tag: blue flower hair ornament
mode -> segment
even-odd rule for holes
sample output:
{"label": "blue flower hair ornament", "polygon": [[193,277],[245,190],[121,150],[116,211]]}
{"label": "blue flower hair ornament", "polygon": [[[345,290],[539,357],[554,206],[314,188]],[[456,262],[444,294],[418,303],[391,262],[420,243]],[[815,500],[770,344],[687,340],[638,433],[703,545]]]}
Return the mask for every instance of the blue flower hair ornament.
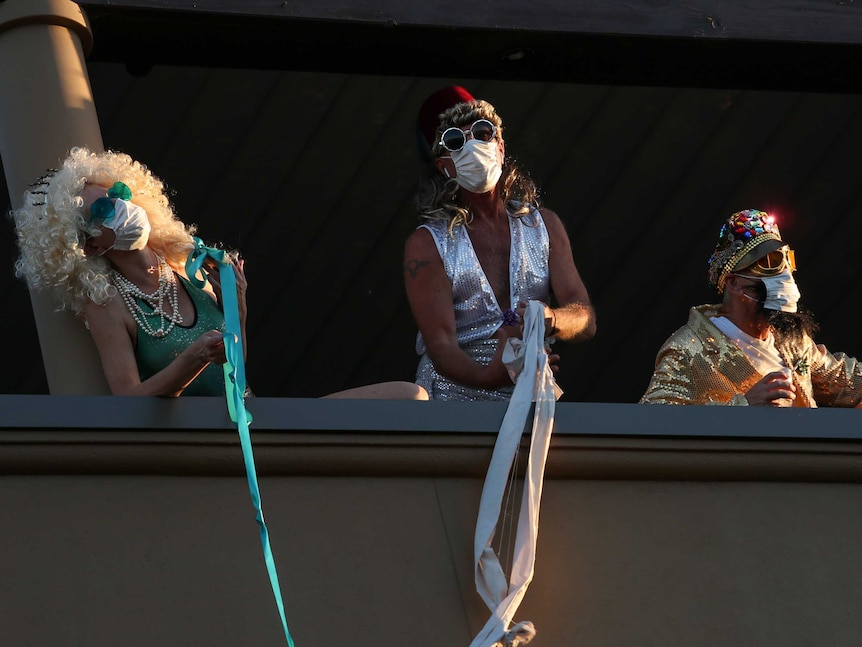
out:
{"label": "blue flower hair ornament", "polygon": [[99,198],[92,203],[90,209],[91,216],[90,221],[91,224],[100,224],[110,220],[115,214],[114,200],[119,199],[129,201],[132,197],[132,191],[124,182],[115,182],[112,187],[107,190],[107,197]]}

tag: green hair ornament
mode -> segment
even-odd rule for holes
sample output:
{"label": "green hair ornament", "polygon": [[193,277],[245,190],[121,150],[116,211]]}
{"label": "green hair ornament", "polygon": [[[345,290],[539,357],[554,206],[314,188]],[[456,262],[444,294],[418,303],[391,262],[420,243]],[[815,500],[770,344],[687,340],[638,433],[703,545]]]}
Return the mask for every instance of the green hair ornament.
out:
{"label": "green hair ornament", "polygon": [[91,204],[90,211],[91,215],[90,224],[101,224],[111,219],[115,214],[114,200],[121,199],[126,201],[131,200],[133,194],[130,188],[124,182],[115,182],[112,187],[107,190],[107,197],[102,197],[96,200]]}

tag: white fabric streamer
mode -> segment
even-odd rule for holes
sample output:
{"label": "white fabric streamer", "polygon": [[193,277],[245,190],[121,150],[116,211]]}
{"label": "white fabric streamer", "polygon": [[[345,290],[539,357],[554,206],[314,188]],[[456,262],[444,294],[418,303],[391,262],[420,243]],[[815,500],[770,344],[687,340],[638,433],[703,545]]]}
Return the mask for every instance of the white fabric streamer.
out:
{"label": "white fabric streamer", "polygon": [[529,621],[525,621],[517,624],[504,634],[503,640],[494,644],[500,647],[516,647],[529,643],[536,634],[533,623]]}
{"label": "white fabric streamer", "polygon": [[[515,389],[502,423],[488,469],[480,503],[474,542],[475,578],[477,591],[493,614],[469,647],[515,647],[529,642],[536,633],[531,622],[522,622],[509,629],[509,625],[520,604],[533,577],[538,527],[538,520],[545,465],[554,422],[555,402],[562,392],[554,380],[544,343],[544,304],[530,300],[525,311],[523,340],[509,339],[502,358],[511,372],[517,373]],[[496,532],[507,481],[525,428],[530,406],[536,401],[529,455],[516,533],[512,567],[508,582],[492,543]]]}

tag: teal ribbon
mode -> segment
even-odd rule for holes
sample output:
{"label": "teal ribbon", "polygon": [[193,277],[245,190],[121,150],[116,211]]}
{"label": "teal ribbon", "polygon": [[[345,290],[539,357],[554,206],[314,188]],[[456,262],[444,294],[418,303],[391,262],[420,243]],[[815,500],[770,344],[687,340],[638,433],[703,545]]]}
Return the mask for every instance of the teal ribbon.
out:
{"label": "teal ribbon", "polygon": [[251,498],[256,511],[256,521],[259,527],[265,562],[275,600],[288,646],[295,647],[288,629],[278,577],[267,528],[264,518],[250,435],[248,427],[253,418],[245,406],[244,399],[246,388],[243,347],[235,277],[233,265],[225,259],[225,251],[205,246],[202,240],[194,237],[195,246],[186,261],[186,273],[191,283],[203,289],[207,282],[206,273],[203,269],[203,264],[207,257],[216,261],[219,268],[222,302],[225,319],[226,330],[223,336],[227,361],[223,366],[225,373],[225,392],[231,420],[237,424]]}

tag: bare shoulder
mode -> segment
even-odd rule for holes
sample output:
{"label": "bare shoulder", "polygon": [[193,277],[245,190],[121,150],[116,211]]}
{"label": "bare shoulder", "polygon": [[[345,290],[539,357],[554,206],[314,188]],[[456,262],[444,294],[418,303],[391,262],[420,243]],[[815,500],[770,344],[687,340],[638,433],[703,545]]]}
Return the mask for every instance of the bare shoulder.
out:
{"label": "bare shoulder", "polygon": [[103,330],[118,326],[128,328],[126,318],[131,318],[121,296],[118,294],[111,297],[105,304],[98,304],[88,300],[84,307],[83,313],[87,326],[93,331]]}
{"label": "bare shoulder", "polygon": [[436,254],[436,247],[431,232],[421,227],[414,230],[407,238],[405,244],[405,257],[411,253],[427,254],[432,252]]}
{"label": "bare shoulder", "polygon": [[123,305],[121,296],[117,294],[108,299],[104,304],[98,304],[90,300],[87,301],[84,306],[84,314],[88,320],[93,319],[105,319],[119,314],[119,308]]}
{"label": "bare shoulder", "polygon": [[541,207],[539,211],[543,219],[545,225],[552,239],[555,238],[562,237],[566,240],[568,239],[568,235],[566,231],[565,226],[558,214],[554,211],[546,207]]}
{"label": "bare shoulder", "polygon": [[432,235],[429,231],[422,227],[413,231],[407,238],[404,249],[404,269],[405,275],[414,278],[420,277],[426,274],[425,268],[433,268],[442,271],[442,262]]}

